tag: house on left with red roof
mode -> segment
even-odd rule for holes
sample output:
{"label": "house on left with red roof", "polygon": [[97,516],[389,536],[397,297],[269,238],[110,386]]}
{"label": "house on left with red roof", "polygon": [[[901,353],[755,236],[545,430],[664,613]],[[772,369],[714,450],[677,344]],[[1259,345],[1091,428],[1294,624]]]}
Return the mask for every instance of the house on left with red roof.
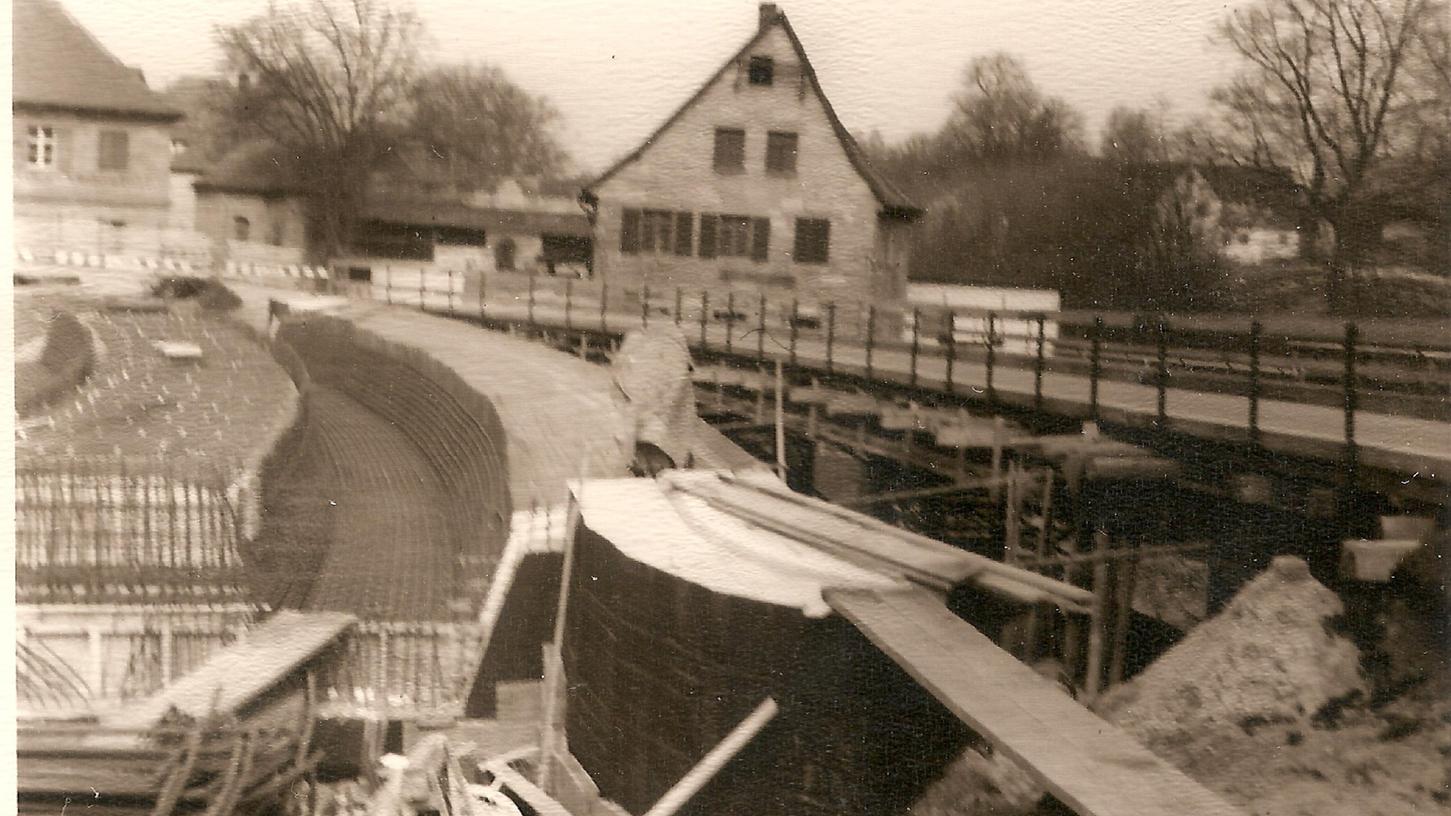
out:
{"label": "house on left with red roof", "polygon": [[76,249],[100,254],[175,255],[191,249],[206,254],[206,239],[174,223],[170,194],[171,130],[182,114],[148,86],[141,72],[122,63],[54,0],[13,0],[13,149],[16,246],[38,249]]}

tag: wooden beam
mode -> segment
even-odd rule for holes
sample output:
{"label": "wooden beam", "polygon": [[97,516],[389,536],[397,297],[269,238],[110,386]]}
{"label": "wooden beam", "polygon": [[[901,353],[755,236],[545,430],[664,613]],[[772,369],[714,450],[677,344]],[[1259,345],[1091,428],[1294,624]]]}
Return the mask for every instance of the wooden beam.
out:
{"label": "wooden beam", "polygon": [[852,508],[868,507],[888,503],[937,497],[981,490],[1001,481],[1000,479],[982,478],[960,480],[951,484],[886,492],[855,497],[836,502],[842,506]]}
{"label": "wooden beam", "polygon": [[1243,816],[1242,812],[1070,698],[1058,687],[993,644],[990,639],[951,613],[932,593],[916,588],[896,591],[830,589],[823,593],[827,602],[963,722],[1026,770],[1057,799],[1081,816]]}

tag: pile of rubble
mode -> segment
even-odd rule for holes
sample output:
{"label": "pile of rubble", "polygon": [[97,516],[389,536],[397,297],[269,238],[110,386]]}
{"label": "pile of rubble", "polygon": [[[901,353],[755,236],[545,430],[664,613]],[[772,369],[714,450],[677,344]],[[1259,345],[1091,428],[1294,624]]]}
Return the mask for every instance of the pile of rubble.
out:
{"label": "pile of rubble", "polygon": [[1180,768],[1253,814],[1268,816],[1366,816],[1451,812],[1451,672],[1447,665],[1443,621],[1396,598],[1374,613],[1376,641],[1363,650],[1349,635],[1342,598],[1312,578],[1303,560],[1283,557],[1243,589],[1220,614],[1202,624],[1135,679],[1101,699],[1099,712]]}

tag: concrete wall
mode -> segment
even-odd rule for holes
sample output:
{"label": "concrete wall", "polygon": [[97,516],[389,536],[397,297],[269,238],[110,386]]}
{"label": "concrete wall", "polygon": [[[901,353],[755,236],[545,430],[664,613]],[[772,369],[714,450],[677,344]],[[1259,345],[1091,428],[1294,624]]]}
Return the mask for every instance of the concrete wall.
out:
{"label": "concrete wall", "polygon": [[[657,291],[680,287],[748,292],[764,290],[774,299],[831,300],[842,301],[901,297],[905,279],[904,248],[888,247],[887,238],[879,238],[878,202],[851,163],[832,129],[823,103],[801,77],[799,61],[783,30],[775,26],[749,55],[774,57],[776,77],[771,87],[748,84],[745,67],[731,67],[636,160],[594,190],[601,202],[595,233],[595,274],[611,287],[634,288],[646,285]],[[699,213],[769,217],[771,224],[768,259],[683,257],[672,254],[627,254],[620,252],[621,213],[624,208],[646,208],[696,213],[695,240],[699,239]],[[797,264],[792,257],[796,217],[831,219],[829,264]],[[723,176],[713,169],[713,146],[717,126],[746,130],[745,173]],[[790,176],[769,175],[764,168],[768,130],[798,133],[797,173]],[[726,283],[725,276],[741,276],[735,283]],[[900,275],[891,269],[900,263]]]}
{"label": "concrete wall", "polygon": [[153,217],[158,211],[142,209],[135,218],[127,218],[129,210],[108,207],[109,215],[98,217],[96,209],[85,205],[66,205],[53,208],[49,214],[37,215],[32,207],[23,212],[18,211],[13,222],[15,246],[44,256],[47,251],[60,250],[85,254],[159,258],[181,258],[202,266],[210,264],[212,257],[212,243],[206,236],[192,230],[167,226]]}
{"label": "concrete wall", "polygon": [[298,250],[306,250],[306,221],[304,203],[296,197],[203,191],[197,191],[196,196],[195,228],[216,242],[239,240],[235,230],[235,218],[246,217],[251,227],[246,242],[292,248]]}
{"label": "concrete wall", "polygon": [[169,225],[178,228],[190,230],[195,228],[196,202],[196,194],[193,185],[199,175],[192,173],[172,173],[169,178],[170,196],[170,208],[168,218]]}
{"label": "concrete wall", "polygon": [[[161,226],[167,222],[170,184],[170,137],[168,124],[68,113],[40,113],[16,109],[13,122],[14,197],[17,215],[48,218],[60,216],[90,220],[124,221],[131,226]],[[128,135],[128,162],[123,170],[102,170],[98,168],[100,139],[102,131],[122,131]],[[48,168],[33,167],[27,159],[30,126],[50,126],[56,134],[55,162]]]}

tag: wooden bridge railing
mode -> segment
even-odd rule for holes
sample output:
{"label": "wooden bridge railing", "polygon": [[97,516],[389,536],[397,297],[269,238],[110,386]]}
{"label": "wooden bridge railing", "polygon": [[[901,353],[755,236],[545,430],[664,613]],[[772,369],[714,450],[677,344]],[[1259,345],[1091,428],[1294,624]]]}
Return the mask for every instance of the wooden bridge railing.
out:
{"label": "wooden bridge railing", "polygon": [[425,275],[394,270],[394,286],[385,280],[350,289],[348,294],[387,302],[412,304],[430,312],[470,317],[490,324],[615,336],[630,328],[658,320],[677,324],[699,350],[763,362],[778,358],[801,366],[806,360],[830,373],[859,372],[870,378],[904,379],[909,388],[923,386],[924,367],[929,359],[948,390],[961,393],[965,366],[981,367],[988,405],[1000,403],[1002,375],[1007,370],[1032,372],[1031,407],[1044,408],[1046,375],[1072,374],[1088,380],[1087,418],[1098,419],[1103,382],[1138,382],[1156,390],[1155,429],[1169,428],[1168,391],[1190,390],[1245,398],[1244,441],[1260,445],[1261,402],[1269,399],[1340,408],[1344,413],[1343,463],[1352,474],[1358,461],[1355,416],[1361,409],[1450,421],[1446,399],[1451,393],[1451,334],[1425,329],[1406,331],[1377,322],[1372,343],[1366,344],[1358,324],[1298,319],[1253,320],[1247,317],[1005,312],[842,300],[813,302],[721,287],[694,291],[666,285],[612,286],[601,281],[528,274],[473,275],[472,300],[465,306],[458,275]]}

